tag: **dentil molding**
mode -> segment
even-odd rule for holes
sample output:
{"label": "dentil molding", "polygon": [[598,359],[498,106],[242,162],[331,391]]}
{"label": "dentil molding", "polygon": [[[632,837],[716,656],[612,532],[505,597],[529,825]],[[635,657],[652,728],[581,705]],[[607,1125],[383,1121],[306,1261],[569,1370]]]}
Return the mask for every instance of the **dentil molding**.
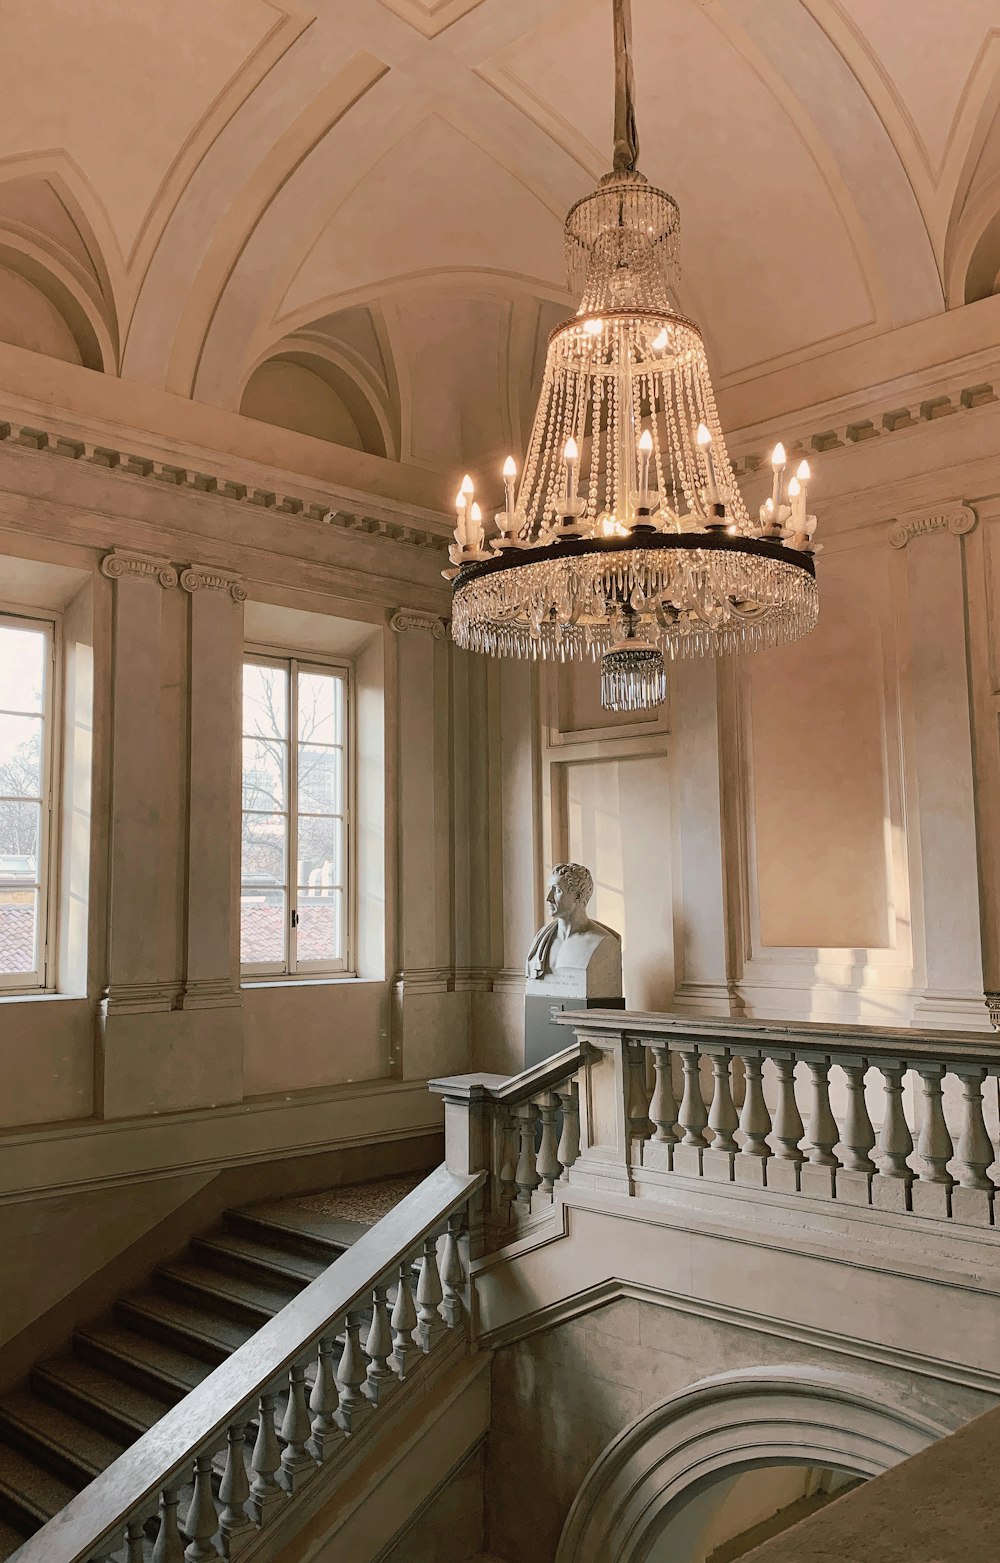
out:
{"label": "dentil molding", "polygon": [[134,551],[115,549],[101,560],[100,569],[105,577],[114,581],[130,577],[154,580],[164,589],[172,588],[178,584],[178,572],[167,558]]}
{"label": "dentil molding", "polygon": [[412,609],[399,609],[390,617],[390,626],[397,634],[411,630],[428,633],[435,639],[442,640],[447,636],[447,622],[438,615],[427,611]]}
{"label": "dentil molding", "polygon": [[179,583],[183,590],[192,593],[201,590],[215,590],[227,592],[237,604],[244,602],[248,594],[242,583],[242,578],[234,573],[191,563],[180,572]]}
{"label": "dentil molding", "polygon": [[898,518],[894,523],[889,534],[890,545],[896,549],[904,549],[910,540],[923,534],[946,530],[956,536],[968,534],[977,525],[977,516],[971,507],[960,503],[911,514]]}

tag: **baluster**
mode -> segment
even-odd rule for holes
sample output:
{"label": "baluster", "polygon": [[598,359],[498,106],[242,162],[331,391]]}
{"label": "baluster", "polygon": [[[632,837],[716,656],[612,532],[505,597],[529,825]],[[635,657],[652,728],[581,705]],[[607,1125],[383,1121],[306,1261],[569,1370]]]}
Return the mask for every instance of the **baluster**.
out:
{"label": "baluster", "polygon": [[540,1180],[542,1193],[552,1200],[554,1187],[563,1170],[557,1154],[556,1117],[559,1101],[556,1091],[546,1091],[538,1107],[541,1119],[540,1145],[537,1157],[537,1170]]}
{"label": "baluster", "polygon": [[212,1491],[212,1454],[200,1454],[195,1460],[192,1496],[184,1522],[184,1533],[189,1539],[184,1552],[185,1563],[198,1563],[217,1558],[219,1554],[212,1541],[219,1524]]}
{"label": "baluster", "polygon": [[309,1408],[312,1413],[310,1450],[316,1461],[323,1462],[334,1445],[339,1444],[341,1435],[336,1419],[339,1401],[334,1363],[335,1340],[330,1337],[325,1337],[318,1342],[316,1372],[309,1400]]}
{"label": "baluster", "polygon": [[275,1505],[282,1501],[284,1495],[275,1478],[281,1464],[281,1452],[275,1429],[274,1418],[276,1398],[272,1393],[261,1394],[259,1401],[257,1434],[251,1458],[251,1466],[254,1472],[251,1488],[250,1510],[257,1524],[263,1527]]}
{"label": "baluster", "polygon": [[413,1298],[412,1281],[412,1265],[407,1261],[399,1266],[398,1289],[391,1316],[391,1323],[393,1331],[393,1352],[390,1361],[395,1371],[401,1379],[406,1377],[410,1357],[420,1356],[420,1349],[413,1336],[417,1325],[417,1316]]}
{"label": "baluster", "polygon": [[444,1296],[442,1309],[447,1325],[453,1328],[461,1323],[464,1311],[464,1295],[466,1280],[459,1245],[459,1240],[464,1220],[464,1211],[458,1211],[449,1218],[448,1227],[444,1237],[443,1254],[440,1273]]}
{"label": "baluster", "polygon": [[[731,1054],[727,1048],[712,1054],[713,1090],[712,1101],[708,1117],[708,1127],[714,1132],[710,1148],[714,1155],[706,1161],[706,1172],[710,1165],[722,1173],[724,1179],[732,1178],[732,1159],[737,1153],[739,1148],[733,1136],[739,1121],[732,1094],[731,1083]],[[726,1158],[721,1162],[715,1160],[715,1156]]]}
{"label": "baluster", "polygon": [[243,1535],[254,1527],[245,1507],[250,1496],[250,1487],[245,1464],[246,1429],[243,1423],[234,1423],[228,1429],[225,1469],[219,1487],[219,1499],[222,1505],[219,1527],[224,1557],[232,1558],[238,1553]]}
{"label": "baluster", "polygon": [[950,1196],[953,1180],[946,1167],[954,1152],[943,1109],[942,1094],[943,1064],[918,1064],[917,1071],[923,1084],[923,1113],[917,1148],[920,1164],[916,1181],[911,1190],[912,1209],[918,1214],[948,1216],[951,1211]]}
{"label": "baluster", "polygon": [[654,1088],[650,1106],[650,1117],[655,1126],[654,1141],[672,1147],[678,1138],[675,1127],[678,1120],[678,1106],[673,1088],[672,1075],[672,1062],[669,1048],[664,1043],[652,1046],[654,1066]]}
{"label": "baluster", "polygon": [[515,1173],[515,1181],[517,1189],[517,1201],[525,1214],[530,1214],[532,1193],[541,1181],[536,1169],[535,1140],[535,1126],[537,1111],[530,1101],[521,1105],[517,1110],[517,1117],[520,1142],[520,1150]]}
{"label": "baluster", "polygon": [[962,1067],[952,1070],[963,1085],[963,1116],[961,1130],[955,1148],[955,1171],[959,1187],[952,1190],[952,1213],[955,1219],[989,1226],[993,1185],[985,1172],[994,1160],[994,1149],[984,1121],[982,1093],[986,1072],[984,1067]]}
{"label": "baluster", "polygon": [[913,1150],[913,1142],[903,1106],[903,1079],[907,1065],[901,1060],[879,1062],[879,1070],[883,1077],[884,1106],[882,1123],[877,1144],[878,1174],[872,1185],[873,1203],[882,1208],[904,1211],[910,1209],[910,1188],[914,1176],[907,1159]]}
{"label": "baluster", "polygon": [[808,1158],[800,1172],[800,1188],[803,1193],[826,1198],[835,1198],[835,1178],[839,1162],[832,1149],[839,1142],[839,1129],[831,1109],[829,1095],[829,1059],[806,1059],[811,1083],[811,1107],[805,1131],[804,1149]]}
{"label": "baluster", "polygon": [[673,1165],[678,1172],[693,1172],[698,1175],[702,1174],[702,1153],[706,1146],[705,1127],[709,1120],[702,1094],[702,1078],[698,1069],[698,1047],[685,1047],[680,1050],[684,1076],[684,1088],[678,1121],[685,1132],[680,1144],[673,1149]]}
{"label": "baluster", "polygon": [[500,1139],[500,1164],[498,1176],[499,1186],[499,1199],[501,1220],[510,1221],[513,1215],[513,1202],[516,1196],[516,1179],[519,1139],[515,1115],[511,1109],[500,1115],[498,1122]]}
{"label": "baluster", "polygon": [[152,1563],[184,1563],[184,1547],[179,1528],[177,1514],[179,1495],[175,1488],[161,1490],[159,1502],[159,1528],[152,1552]]}
{"label": "baluster", "polygon": [[851,1203],[866,1205],[870,1203],[872,1178],[875,1171],[875,1164],[870,1154],[877,1140],[867,1108],[865,1081],[868,1064],[866,1059],[840,1061],[846,1080],[846,1111],[840,1138],[840,1158],[843,1171],[837,1174],[836,1193],[838,1199]]}
{"label": "baluster", "polygon": [[339,1408],[336,1414],[338,1423],[346,1434],[350,1434],[356,1429],[370,1404],[360,1388],[367,1382],[367,1365],[360,1343],[360,1332],[365,1318],[360,1311],[355,1310],[347,1315],[344,1327],[344,1343],[337,1374],[337,1381],[339,1392]]}
{"label": "baluster", "polygon": [[784,1192],[797,1192],[802,1159],[800,1145],[803,1135],[803,1125],[796,1098],[795,1071],[795,1058],[775,1058],[778,1089],[778,1104],[774,1115],[772,1136],[774,1156],[767,1170],[767,1186]]}
{"label": "baluster", "polygon": [[651,1137],[653,1126],[649,1117],[650,1092],[647,1080],[646,1050],[640,1043],[628,1043],[625,1048],[626,1084],[627,1099],[626,1106],[628,1123],[627,1132],[630,1141],[639,1140],[644,1142]]}
{"label": "baluster", "polygon": [[143,1519],[133,1519],[128,1522],[126,1529],[126,1550],[125,1563],[144,1563],[145,1555],[145,1527]]}
{"label": "baluster", "polygon": [[772,1131],[771,1117],[764,1098],[762,1073],[763,1057],[759,1052],[743,1056],[745,1078],[744,1085],[744,1098],[739,1123],[743,1141],[735,1166],[736,1181],[755,1183],[762,1187],[766,1180],[766,1161],[772,1154],[766,1138]]}
{"label": "baluster", "polygon": [[579,1089],[578,1081],[571,1080],[558,1093],[562,1108],[562,1126],[557,1155],[563,1169],[561,1181],[568,1182],[568,1173],[579,1157],[580,1142]]}
{"label": "baluster", "polygon": [[279,1479],[281,1486],[290,1494],[301,1484],[303,1477],[312,1474],[315,1468],[307,1446],[311,1431],[311,1426],[308,1412],[304,1365],[293,1365],[289,1371],[289,1387],[286,1407],[280,1430],[281,1437],[284,1442]]}
{"label": "baluster", "polygon": [[393,1346],[387,1301],[387,1285],[383,1282],[378,1282],[373,1289],[373,1308],[372,1319],[366,1343],[366,1351],[369,1361],[364,1392],[373,1406],[377,1406],[389,1388],[396,1384],[396,1377],[388,1362]]}
{"label": "baluster", "polygon": [[424,1353],[429,1353],[446,1329],[439,1310],[443,1295],[438,1267],[436,1239],[428,1236],[423,1245],[423,1252],[416,1294],[418,1320],[416,1338]]}

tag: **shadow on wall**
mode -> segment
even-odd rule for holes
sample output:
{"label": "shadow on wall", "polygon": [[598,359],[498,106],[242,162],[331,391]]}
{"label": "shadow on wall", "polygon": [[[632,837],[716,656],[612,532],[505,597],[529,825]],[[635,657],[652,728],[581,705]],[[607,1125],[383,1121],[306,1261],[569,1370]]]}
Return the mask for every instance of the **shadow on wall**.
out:
{"label": "shadow on wall", "polygon": [[753,1548],[824,1508],[832,1499],[859,1484],[861,1478],[850,1472],[798,1464],[764,1464],[715,1479],[674,1506],[643,1563],[735,1563]]}

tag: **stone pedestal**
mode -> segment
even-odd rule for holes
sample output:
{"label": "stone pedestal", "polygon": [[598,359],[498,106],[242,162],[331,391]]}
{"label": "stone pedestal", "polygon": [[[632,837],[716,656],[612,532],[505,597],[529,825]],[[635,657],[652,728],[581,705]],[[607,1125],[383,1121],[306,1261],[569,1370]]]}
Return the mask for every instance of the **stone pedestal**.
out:
{"label": "stone pedestal", "polygon": [[621,947],[616,938],[608,937],[600,942],[586,968],[561,967],[541,978],[527,978],[525,986],[525,1022],[524,1067],[529,1068],[568,1046],[572,1038],[566,1027],[558,1024],[552,1017],[566,1010],[597,1009],[625,1009],[622,987]]}

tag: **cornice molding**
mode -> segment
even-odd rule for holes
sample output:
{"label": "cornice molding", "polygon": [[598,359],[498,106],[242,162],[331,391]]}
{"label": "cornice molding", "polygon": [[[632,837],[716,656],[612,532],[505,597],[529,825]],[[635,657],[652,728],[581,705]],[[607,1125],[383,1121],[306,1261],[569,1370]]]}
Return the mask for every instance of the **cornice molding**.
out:
{"label": "cornice molding", "polygon": [[100,568],[102,575],[113,581],[119,581],[127,577],[154,580],[164,589],[170,589],[178,585],[178,574],[170,560],[161,556],[149,555],[132,550],[122,550],[116,548],[102,558]]}
{"label": "cornice molding", "polygon": [[411,630],[430,634],[435,640],[444,640],[448,634],[448,622],[436,614],[422,610],[402,608],[391,614],[390,627],[397,633],[403,633]]}
{"label": "cornice molding", "polygon": [[221,501],[311,521],[436,552],[445,552],[451,534],[445,517],[412,506],[355,491],[298,480],[295,475],[221,456],[219,465],[232,460],[235,473],[205,472],[212,453],[203,451],[171,451],[172,459],[137,453],[120,443],[120,431],[108,429],[106,435],[73,419],[44,413],[36,418],[33,408],[23,420],[12,414],[0,417],[0,446],[61,457],[97,467],[128,480],[141,480],[193,491]]}
{"label": "cornice molding", "polygon": [[200,590],[216,590],[228,593],[234,602],[241,603],[245,601],[248,594],[242,582],[242,577],[237,574],[212,567],[204,566],[192,563],[181,570],[179,581],[181,588],[190,594]]}
{"label": "cornice molding", "polygon": [[[915,390],[901,386],[895,397],[890,386],[884,387],[877,401],[873,397],[861,402],[857,396],[822,405],[801,415],[797,430],[786,439],[792,459],[838,450],[847,450],[907,429],[919,429],[949,416],[965,414],[1000,401],[993,383],[982,380],[970,384],[929,382]],[[774,418],[751,430],[733,429],[728,438],[735,476],[744,477],[768,466],[769,451],[756,443],[783,423],[787,430],[790,419]],[[992,361],[987,368],[996,380],[1000,380],[1000,366]],[[806,417],[813,425],[803,428]]]}
{"label": "cornice molding", "polygon": [[924,534],[940,531],[947,531],[956,536],[962,536],[972,531],[977,523],[977,516],[970,506],[957,503],[899,517],[894,522],[889,533],[889,543],[896,550],[905,548],[912,539]]}

